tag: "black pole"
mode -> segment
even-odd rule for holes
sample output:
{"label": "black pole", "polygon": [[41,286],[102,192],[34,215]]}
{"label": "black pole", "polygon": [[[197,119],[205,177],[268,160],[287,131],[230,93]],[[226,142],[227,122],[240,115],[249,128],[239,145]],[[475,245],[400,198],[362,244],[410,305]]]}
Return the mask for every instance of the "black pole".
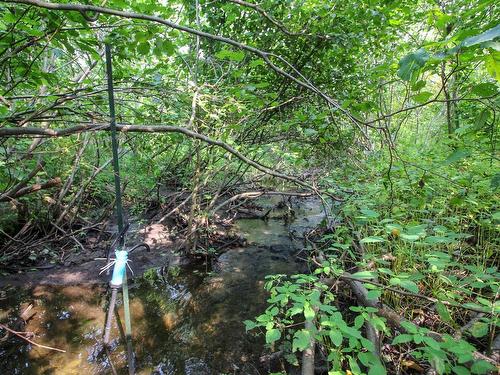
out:
{"label": "black pole", "polygon": [[115,110],[114,95],[112,71],[111,47],[107,42],[105,46],[107,81],[110,117],[110,123],[112,146],[113,164],[115,188],[116,210],[118,232],[121,237],[119,239],[119,246],[120,250],[124,246],[123,223],[123,214],[121,194],[121,187],[119,170],[118,147],[118,142],[116,132],[116,121]]}
{"label": "black pole", "polygon": [[[116,132],[116,121],[113,84],[112,71],[111,46],[106,42],[105,46],[107,83],[109,103],[110,119],[110,125],[112,145],[113,164],[115,188],[115,201],[119,240],[118,245],[118,250],[123,250],[125,234],[121,193],[118,151],[118,142]],[[125,270],[124,280],[122,285],[126,333],[128,369],[130,375],[134,375],[135,371],[131,335],[131,330],[130,313],[128,297],[128,289]],[[113,312],[116,302],[117,288],[111,285],[112,293],[105,327],[104,342],[107,346],[109,342]],[[108,250],[108,265],[110,254]]]}

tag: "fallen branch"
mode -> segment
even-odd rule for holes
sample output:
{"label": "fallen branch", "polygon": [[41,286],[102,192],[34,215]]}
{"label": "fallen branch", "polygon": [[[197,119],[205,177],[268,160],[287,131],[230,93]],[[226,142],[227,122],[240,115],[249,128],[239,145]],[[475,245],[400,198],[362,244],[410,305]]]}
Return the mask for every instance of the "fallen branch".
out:
{"label": "fallen branch", "polygon": [[23,337],[23,333],[15,331],[0,323],[0,327],[22,339],[35,346],[38,347],[50,350],[52,350],[64,353],[67,351],[60,349],[40,344],[33,341],[24,336]]}
{"label": "fallen branch", "polygon": [[43,168],[45,164],[45,162],[43,161],[39,161],[33,170],[29,173],[27,177],[26,177],[6,192],[4,194],[0,195],[0,201],[2,201],[2,198],[7,197],[14,196],[20,190],[26,186],[28,182],[36,176]]}
{"label": "fallen branch", "polygon": [[231,197],[220,204],[211,211],[210,215],[212,215],[218,211],[223,207],[237,200],[244,198],[244,199],[257,198],[263,195],[274,195],[289,196],[308,197],[314,195],[311,193],[289,192],[265,191],[252,191],[248,192],[245,192],[237,194]]}
{"label": "fallen branch", "polygon": [[15,193],[11,195],[4,195],[0,197],[0,202],[7,202],[13,199],[19,198],[19,197],[30,194],[35,192],[53,187],[61,184],[61,179],[58,177],[47,181],[41,184],[35,184],[21,189]]}
{"label": "fallen branch", "polygon": [[443,304],[447,306],[459,308],[480,313],[489,313],[483,309],[467,306],[465,306],[458,303],[454,303],[447,301],[442,301],[436,298],[426,296],[422,294],[410,292],[384,285],[384,284],[375,281],[353,277],[350,273],[344,272],[340,277],[341,279],[348,280],[354,280],[362,283],[366,283],[374,285],[395,293],[403,295],[417,298],[426,300],[433,303],[441,302]]}

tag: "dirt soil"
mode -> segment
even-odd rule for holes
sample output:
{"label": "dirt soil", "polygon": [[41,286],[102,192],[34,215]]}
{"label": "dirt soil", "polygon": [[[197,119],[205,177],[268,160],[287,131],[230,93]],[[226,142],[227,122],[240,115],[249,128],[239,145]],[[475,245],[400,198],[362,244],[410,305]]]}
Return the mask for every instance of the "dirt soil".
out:
{"label": "dirt soil", "polygon": [[[105,263],[106,249],[97,247],[92,250],[72,254],[64,260],[64,264],[56,265],[49,268],[39,267],[32,270],[5,275],[0,278],[0,287],[12,286],[33,287],[37,285],[60,285],[83,284],[97,284],[109,282],[110,276],[100,272]],[[127,248],[143,242],[150,246],[151,251],[147,251],[142,247],[130,254],[130,265],[133,271],[133,277],[141,276],[146,270],[155,267],[170,265],[178,265],[187,260],[176,254],[174,250],[178,245],[171,240],[167,227],[160,224],[150,224],[139,227],[131,226],[127,238]]]}

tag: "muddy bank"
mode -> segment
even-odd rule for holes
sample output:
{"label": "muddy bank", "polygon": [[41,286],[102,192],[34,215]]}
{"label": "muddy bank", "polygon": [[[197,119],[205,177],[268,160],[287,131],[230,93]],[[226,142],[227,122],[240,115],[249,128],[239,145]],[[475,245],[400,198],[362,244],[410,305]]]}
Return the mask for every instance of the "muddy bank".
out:
{"label": "muddy bank", "polygon": [[[103,248],[81,252],[76,252],[67,257],[62,265],[43,266],[39,269],[35,268],[14,274],[3,275],[0,279],[0,287],[11,286],[20,286],[30,288],[39,285],[106,284],[110,277],[105,272],[100,274],[101,269],[106,263],[107,250]],[[145,271],[153,267],[158,267],[167,264],[178,265],[183,263],[183,259],[175,253],[175,243],[170,239],[168,227],[158,224],[145,225],[141,226],[132,222],[131,229],[127,237],[129,246],[142,242],[146,243],[151,247],[151,251],[146,251],[142,248],[130,254],[131,264],[135,277],[143,275]]]}

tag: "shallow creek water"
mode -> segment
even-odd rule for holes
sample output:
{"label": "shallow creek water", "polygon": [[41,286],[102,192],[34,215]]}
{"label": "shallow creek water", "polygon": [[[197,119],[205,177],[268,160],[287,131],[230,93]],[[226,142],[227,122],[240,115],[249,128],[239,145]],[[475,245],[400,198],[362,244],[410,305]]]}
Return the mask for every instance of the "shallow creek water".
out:
{"label": "shallow creek water", "polygon": [[[304,247],[300,237],[304,232],[317,226],[323,218],[322,206],[315,198],[294,200],[295,219],[287,223],[280,217],[283,213],[276,209],[272,211],[269,220],[253,219],[238,219],[234,229],[246,238],[248,244],[244,247],[232,248],[220,255],[214,267],[198,266],[151,269],[131,283],[131,308],[134,350],[137,374],[183,374],[198,375],[227,373],[258,374],[259,358],[263,351],[263,337],[245,333],[243,321],[253,318],[265,309],[266,294],[263,287],[266,275],[279,273],[290,274],[299,272],[300,266],[295,255]],[[29,304],[33,304],[36,314],[23,330],[36,333],[35,342],[67,350],[66,353],[48,351],[11,338],[0,343],[0,374],[109,374],[114,366],[119,374],[126,374],[126,350],[115,319],[109,356],[105,354],[101,343],[106,305],[106,294],[103,286],[83,285],[67,286],[38,286],[31,290],[7,289],[0,297],[0,321],[14,323],[12,319]],[[264,208],[274,207],[281,198],[273,199],[262,199],[257,203]],[[122,308],[118,308],[123,323]]]}

